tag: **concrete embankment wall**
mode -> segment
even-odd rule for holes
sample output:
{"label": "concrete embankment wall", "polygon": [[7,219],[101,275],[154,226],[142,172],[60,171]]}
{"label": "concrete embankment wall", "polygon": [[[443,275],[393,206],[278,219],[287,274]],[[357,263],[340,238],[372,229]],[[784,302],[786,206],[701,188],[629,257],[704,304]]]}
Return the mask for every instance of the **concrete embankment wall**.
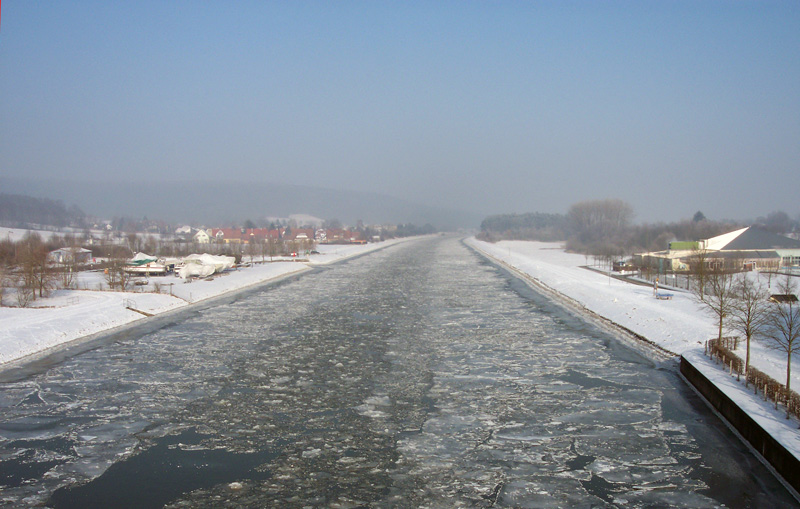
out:
{"label": "concrete embankment wall", "polygon": [[687,381],[692,384],[717,412],[725,418],[738,432],[768,463],[796,492],[800,492],[800,461],[768,433],[732,400],[710,381],[685,358],[681,356],[680,372]]}

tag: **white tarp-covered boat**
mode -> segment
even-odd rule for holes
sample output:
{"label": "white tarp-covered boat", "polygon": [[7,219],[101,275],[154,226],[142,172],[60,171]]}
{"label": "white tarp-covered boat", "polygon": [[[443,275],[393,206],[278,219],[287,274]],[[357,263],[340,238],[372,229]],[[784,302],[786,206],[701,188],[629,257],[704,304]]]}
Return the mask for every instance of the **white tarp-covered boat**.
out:
{"label": "white tarp-covered boat", "polygon": [[215,268],[211,265],[207,265],[200,263],[188,262],[178,271],[178,275],[185,280],[194,277],[200,278],[209,276],[215,273]]}
{"label": "white tarp-covered boat", "polygon": [[157,261],[157,257],[141,252],[137,252],[135,256],[129,262],[136,263],[140,263],[138,264],[144,263],[153,262]]}
{"label": "white tarp-covered boat", "polygon": [[184,266],[179,270],[178,274],[181,278],[186,279],[190,277],[206,277],[212,274],[221,272],[234,266],[235,262],[235,258],[230,256],[203,254],[193,254],[183,258]]}
{"label": "white tarp-covered boat", "polygon": [[128,261],[124,269],[125,272],[133,274],[150,275],[162,275],[166,273],[168,269],[166,265],[158,261],[156,257],[139,252],[132,259]]}

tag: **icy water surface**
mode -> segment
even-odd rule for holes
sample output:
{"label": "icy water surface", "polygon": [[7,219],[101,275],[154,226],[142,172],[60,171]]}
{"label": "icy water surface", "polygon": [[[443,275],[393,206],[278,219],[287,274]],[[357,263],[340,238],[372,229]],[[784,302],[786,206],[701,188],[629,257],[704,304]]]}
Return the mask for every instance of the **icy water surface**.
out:
{"label": "icy water surface", "polygon": [[0,500],[9,505],[45,505],[58,507],[792,507],[794,500],[677,378],[673,368],[648,360],[601,332],[564,313],[451,238],[435,237],[404,244],[242,296],[227,304],[196,311],[157,331],[120,337],[19,380],[0,384]]}

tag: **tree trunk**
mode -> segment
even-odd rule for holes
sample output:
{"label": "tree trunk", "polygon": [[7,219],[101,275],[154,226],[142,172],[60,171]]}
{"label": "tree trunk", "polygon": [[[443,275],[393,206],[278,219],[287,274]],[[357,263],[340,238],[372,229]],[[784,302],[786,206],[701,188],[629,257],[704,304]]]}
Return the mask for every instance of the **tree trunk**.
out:
{"label": "tree trunk", "polygon": [[790,415],[790,386],[791,364],[791,342],[788,349],[787,358],[787,368],[786,391],[786,401],[787,413],[786,418],[789,419]]}
{"label": "tree trunk", "polygon": [[746,388],[748,385],[748,378],[750,358],[750,343],[751,337],[749,334],[746,338],[746,355],[745,372]]}
{"label": "tree trunk", "polygon": [[790,384],[791,362],[791,351],[790,349],[787,355],[787,377],[786,386],[787,392],[788,392],[790,388]]}

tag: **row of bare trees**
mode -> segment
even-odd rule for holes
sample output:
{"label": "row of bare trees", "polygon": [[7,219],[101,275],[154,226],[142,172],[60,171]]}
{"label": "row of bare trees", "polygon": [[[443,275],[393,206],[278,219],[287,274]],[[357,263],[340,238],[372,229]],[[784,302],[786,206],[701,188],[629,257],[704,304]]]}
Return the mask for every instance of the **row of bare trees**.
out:
{"label": "row of bare trees", "polygon": [[14,250],[15,257],[18,263],[14,270],[7,267],[3,272],[3,279],[0,286],[16,286],[16,296],[17,304],[21,307],[26,307],[38,298],[45,297],[57,282],[55,274],[47,264],[48,247],[38,235],[29,235],[24,241],[17,243]]}
{"label": "row of bare trees", "polygon": [[745,340],[746,352],[744,370],[746,375],[750,368],[752,340],[760,340],[768,348],[780,351],[786,357],[786,379],[785,390],[789,395],[791,384],[791,364],[793,354],[800,352],[800,308],[796,296],[798,288],[796,280],[790,275],[779,278],[773,294],[765,287],[758,276],[751,273],[735,273],[720,266],[716,266],[702,272],[702,281],[695,281],[694,288],[695,295],[705,310],[715,318],[718,329],[718,342],[722,339],[723,331],[727,330],[740,334]]}
{"label": "row of bare trees", "polygon": [[251,242],[245,245],[242,255],[246,255],[252,264],[259,255],[263,263],[268,256],[270,261],[277,256],[288,255],[292,253],[304,253],[312,251],[316,248],[315,240],[309,239],[286,240],[271,238],[256,242]]}
{"label": "row of bare trees", "polygon": [[[48,260],[48,254],[54,246],[52,242],[46,242],[35,232],[18,241],[10,243],[13,263],[0,263],[0,305],[15,305],[19,307],[27,307],[40,298],[46,297],[53,289],[70,289],[75,288],[78,272],[85,267],[78,266],[75,256],[66,259],[63,263],[54,263]],[[187,255],[193,252],[206,252],[210,250],[217,254],[224,254],[236,257],[237,262],[247,255],[252,263],[259,255],[262,261],[294,252],[301,253],[315,249],[315,243],[311,239],[287,241],[279,239],[266,239],[262,242],[254,242],[246,244],[183,244],[171,246],[166,243],[158,244],[165,249],[156,249],[155,254],[159,255],[176,256]],[[126,291],[131,283],[131,274],[125,271],[127,261],[133,251],[124,245],[110,245],[93,246],[93,253],[105,261],[95,266],[103,269],[106,283],[110,290]],[[128,242],[135,247],[140,247],[132,237]],[[9,298],[6,293],[12,293],[12,302],[6,302]],[[14,291],[6,292],[9,288]]]}
{"label": "row of bare trees", "polygon": [[[80,249],[77,238],[70,236],[61,237],[54,235],[45,240],[36,232],[26,234],[21,240],[13,241],[7,238],[0,242],[0,305],[15,305],[19,307],[28,307],[37,300],[46,297],[55,289],[73,289],[76,285],[78,272],[85,267],[80,266],[76,255]],[[112,260],[118,260],[121,268],[131,252],[123,246],[109,245],[107,246],[91,246],[97,251],[97,255]],[[66,256],[57,264],[49,259],[49,253],[56,249],[65,247],[66,241]],[[117,287],[109,280],[109,287],[113,288]],[[12,295],[9,303],[8,293]]]}

